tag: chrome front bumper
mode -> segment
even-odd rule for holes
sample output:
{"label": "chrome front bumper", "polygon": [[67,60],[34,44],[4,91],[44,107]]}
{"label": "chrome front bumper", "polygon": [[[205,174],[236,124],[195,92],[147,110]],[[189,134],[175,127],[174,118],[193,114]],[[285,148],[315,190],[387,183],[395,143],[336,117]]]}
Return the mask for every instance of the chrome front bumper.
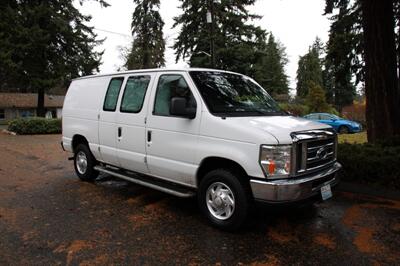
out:
{"label": "chrome front bumper", "polygon": [[251,179],[250,183],[254,198],[261,201],[265,201],[273,203],[295,202],[309,198],[319,193],[322,186],[329,184],[332,186],[336,185],[339,181],[337,175],[337,171],[341,169],[341,165],[336,162],[333,166],[321,172],[296,179],[274,180],[267,181]]}

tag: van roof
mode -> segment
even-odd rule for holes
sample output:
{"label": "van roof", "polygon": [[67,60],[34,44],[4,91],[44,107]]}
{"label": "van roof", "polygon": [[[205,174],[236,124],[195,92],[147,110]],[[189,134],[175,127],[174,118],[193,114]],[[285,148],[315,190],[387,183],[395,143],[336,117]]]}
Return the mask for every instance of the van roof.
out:
{"label": "van roof", "polygon": [[151,68],[153,69],[149,69],[131,70],[118,72],[102,74],[97,74],[85,76],[74,79],[72,80],[78,80],[92,78],[97,77],[101,77],[119,75],[132,74],[139,73],[160,72],[177,72],[202,71],[208,71],[221,72],[235,74],[242,75],[242,74],[224,70],[205,68]]}

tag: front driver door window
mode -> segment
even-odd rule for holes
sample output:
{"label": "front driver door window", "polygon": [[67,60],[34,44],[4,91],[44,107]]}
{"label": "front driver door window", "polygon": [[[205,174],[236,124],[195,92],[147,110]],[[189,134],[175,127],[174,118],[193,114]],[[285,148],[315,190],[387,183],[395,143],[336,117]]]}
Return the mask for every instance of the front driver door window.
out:
{"label": "front driver door window", "polygon": [[192,93],[188,85],[183,76],[179,75],[174,75],[164,75],[160,76],[157,88],[153,114],[163,116],[170,116],[170,103],[172,98],[177,97],[184,97],[187,101],[187,107],[191,107],[196,108],[196,102]]}

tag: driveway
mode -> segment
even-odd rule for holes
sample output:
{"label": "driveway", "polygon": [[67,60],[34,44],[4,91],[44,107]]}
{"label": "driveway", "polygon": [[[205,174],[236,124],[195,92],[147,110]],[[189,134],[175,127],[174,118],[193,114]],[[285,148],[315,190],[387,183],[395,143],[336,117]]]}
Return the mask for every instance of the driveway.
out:
{"label": "driveway", "polygon": [[227,233],[210,227],[200,214],[194,200],[181,199],[102,175],[95,183],[80,182],[74,174],[72,162],[67,160],[68,154],[62,152],[59,145],[60,135],[38,136],[10,136],[0,132],[0,265],[41,265],[58,264],[65,265],[146,264],[150,265],[195,264],[224,264],[285,265],[289,264],[310,265],[353,265],[400,264],[400,201],[396,201],[335,191],[333,199],[308,208],[283,208],[257,207],[245,228],[235,233]]}

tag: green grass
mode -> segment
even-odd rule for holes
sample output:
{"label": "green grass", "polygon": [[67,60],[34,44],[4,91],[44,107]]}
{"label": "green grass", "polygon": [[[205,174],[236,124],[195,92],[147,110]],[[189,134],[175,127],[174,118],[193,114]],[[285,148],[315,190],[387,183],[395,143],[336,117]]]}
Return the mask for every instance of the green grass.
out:
{"label": "green grass", "polygon": [[360,144],[368,142],[367,141],[367,134],[365,131],[363,132],[352,134],[344,134],[338,135],[339,143],[359,144]]}

